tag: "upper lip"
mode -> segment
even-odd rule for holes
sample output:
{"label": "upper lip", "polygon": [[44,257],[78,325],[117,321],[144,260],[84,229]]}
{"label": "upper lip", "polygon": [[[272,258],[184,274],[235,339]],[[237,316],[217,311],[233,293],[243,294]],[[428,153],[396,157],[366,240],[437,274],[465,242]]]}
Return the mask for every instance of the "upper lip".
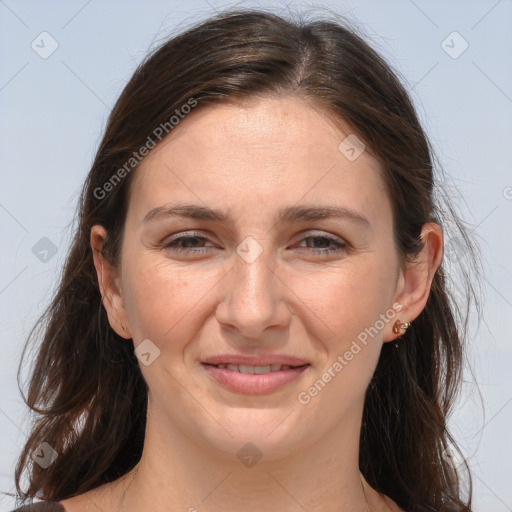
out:
{"label": "upper lip", "polygon": [[296,357],[276,354],[275,355],[253,356],[230,354],[226,354],[222,355],[219,355],[208,357],[202,360],[202,363],[211,364],[213,365],[224,364],[263,366],[274,364],[278,364],[292,366],[302,366],[308,364],[307,362]]}

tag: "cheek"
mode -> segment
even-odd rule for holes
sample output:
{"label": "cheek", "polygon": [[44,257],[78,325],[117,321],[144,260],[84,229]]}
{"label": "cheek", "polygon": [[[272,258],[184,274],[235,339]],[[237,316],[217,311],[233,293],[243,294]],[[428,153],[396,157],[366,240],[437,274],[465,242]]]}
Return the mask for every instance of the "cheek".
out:
{"label": "cheek", "polygon": [[[375,251],[349,257],[335,264],[312,266],[279,272],[281,278],[292,292],[282,299],[292,303],[299,323],[303,323],[306,329],[312,328],[328,352],[343,347],[357,337],[361,331],[372,326],[389,305],[392,298],[394,261],[390,256],[385,258],[382,251]],[[215,307],[216,285],[225,286],[224,276],[226,269],[215,265],[181,265],[166,259],[163,254],[139,254],[134,250],[127,252],[123,261],[123,289],[125,298],[124,302],[135,344],[148,337],[161,348],[176,348],[194,337],[194,332],[209,314],[214,314]]]}
{"label": "cheek", "polygon": [[324,355],[320,357],[314,374],[300,396],[301,403],[307,403],[314,409],[317,416],[326,418],[335,416],[339,419],[345,415],[349,408],[359,403],[371,379],[378,361],[382,344],[381,335],[383,325],[382,316],[386,314],[393,296],[394,284],[392,271],[382,272],[383,268],[393,268],[391,263],[368,254],[353,260],[343,268],[333,269],[307,277],[302,280],[303,292],[307,298],[305,302],[324,326],[317,332],[328,333],[320,337]]}
{"label": "cheek", "polygon": [[171,342],[176,339],[188,340],[186,333],[189,329],[192,333],[194,326],[193,318],[199,313],[199,306],[207,290],[211,289],[214,284],[219,281],[218,272],[208,271],[203,271],[181,268],[177,268],[159,257],[160,261],[156,262],[151,258],[143,258],[131,261],[125,266],[127,279],[125,305],[133,336],[136,342],[145,338],[149,338],[160,347],[177,345]]}
{"label": "cheek", "polygon": [[393,268],[388,264],[383,265],[374,255],[367,254],[350,260],[346,259],[346,264],[337,268],[330,268],[310,274],[305,273],[297,278],[294,288],[300,290],[297,294],[301,297],[302,301],[324,324],[325,339],[337,345],[344,344],[348,341],[355,338],[361,331],[374,325],[380,314],[385,313],[393,296],[394,286],[392,271],[384,272],[382,268]]}

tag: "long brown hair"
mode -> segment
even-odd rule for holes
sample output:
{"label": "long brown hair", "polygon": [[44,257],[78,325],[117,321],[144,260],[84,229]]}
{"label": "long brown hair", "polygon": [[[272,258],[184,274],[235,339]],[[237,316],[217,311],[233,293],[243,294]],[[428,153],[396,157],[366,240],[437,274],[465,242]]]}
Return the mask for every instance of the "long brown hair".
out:
{"label": "long brown hair", "polygon": [[[434,198],[434,152],[420,124],[411,101],[398,76],[353,28],[340,20],[290,20],[264,11],[240,10],[221,13],[164,42],[139,65],[115,105],[79,200],[76,229],[55,297],[30,334],[28,342],[39,329],[43,333],[25,401],[37,418],[18,462],[15,475],[18,494],[24,499],[40,496],[57,501],[79,494],[124,475],[141,459],[145,430],[147,389],[131,345],[117,335],[110,326],[101,300],[89,239],[92,225],[102,224],[109,234],[102,251],[109,261],[118,264],[130,186],[141,147],[158,143],[162,130],[168,133],[188,103],[196,108],[229,100],[242,101],[258,95],[296,95],[337,119],[345,121],[383,165],[385,182],[393,206],[395,242],[405,260],[421,249],[420,232],[425,222],[443,220]],[[468,319],[457,309],[447,291],[443,264],[435,275],[427,305],[403,337],[398,349],[391,343],[384,344],[375,374],[367,390],[360,442],[360,469],[371,486],[389,496],[407,511],[471,511],[471,479],[466,493],[462,491],[457,467],[447,454],[448,446],[455,446],[446,425],[459,386],[463,364],[463,331]],[[43,470],[29,455],[45,441],[59,454],[56,462]],[[460,237],[469,243],[466,232],[451,210],[446,212],[460,229]],[[23,476],[28,478],[26,489],[22,489]]]}

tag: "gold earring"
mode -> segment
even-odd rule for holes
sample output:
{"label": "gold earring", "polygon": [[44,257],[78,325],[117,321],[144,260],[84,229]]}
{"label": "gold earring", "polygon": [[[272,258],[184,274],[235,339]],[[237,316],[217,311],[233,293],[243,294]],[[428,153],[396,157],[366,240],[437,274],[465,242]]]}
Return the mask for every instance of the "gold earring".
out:
{"label": "gold earring", "polygon": [[393,331],[395,334],[399,334],[399,335],[395,340],[394,346],[396,350],[399,346],[398,342],[397,340],[404,334],[399,332],[402,330],[406,331],[409,326],[410,326],[410,322],[401,322],[401,320],[397,320],[394,325],[393,327]]}
{"label": "gold earring", "polygon": [[393,331],[395,334],[399,334],[402,329],[405,331],[410,326],[410,322],[401,322],[401,320],[397,320],[394,325],[393,327]]}

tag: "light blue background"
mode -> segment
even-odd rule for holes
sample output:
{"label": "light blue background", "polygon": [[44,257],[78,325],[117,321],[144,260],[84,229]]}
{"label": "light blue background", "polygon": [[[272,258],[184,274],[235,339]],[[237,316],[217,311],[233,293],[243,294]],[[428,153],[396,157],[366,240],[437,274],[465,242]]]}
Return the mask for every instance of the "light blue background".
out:
{"label": "light blue background", "polygon": [[[0,360],[0,492],[13,493],[13,465],[28,431],[28,419],[15,382],[22,347],[31,326],[47,304],[67,248],[76,199],[99,142],[110,108],[138,63],[155,41],[232,4],[204,0],[152,1],[26,1],[0,0],[0,102],[1,106],[0,187],[0,307],[2,356]],[[450,424],[473,469],[476,511],[488,512],[512,511],[512,346],[509,333],[512,310],[512,1],[351,1],[320,4],[359,23],[373,45],[403,75],[443,166],[465,200],[453,199],[480,240],[484,258],[484,318],[479,327],[473,323],[470,357],[476,376],[467,373],[457,409]],[[33,40],[43,31],[50,33],[60,46],[48,59],[43,59],[30,47]],[[440,43],[455,30],[470,44],[458,59],[450,58]],[[59,248],[57,254],[44,264],[32,252],[33,245],[46,236]],[[283,2],[239,2],[239,7],[272,6],[274,12],[287,11]],[[0,510],[9,510],[15,501],[11,496],[1,495]],[[483,395],[483,409],[474,381]],[[293,11],[304,4],[291,1]]]}

